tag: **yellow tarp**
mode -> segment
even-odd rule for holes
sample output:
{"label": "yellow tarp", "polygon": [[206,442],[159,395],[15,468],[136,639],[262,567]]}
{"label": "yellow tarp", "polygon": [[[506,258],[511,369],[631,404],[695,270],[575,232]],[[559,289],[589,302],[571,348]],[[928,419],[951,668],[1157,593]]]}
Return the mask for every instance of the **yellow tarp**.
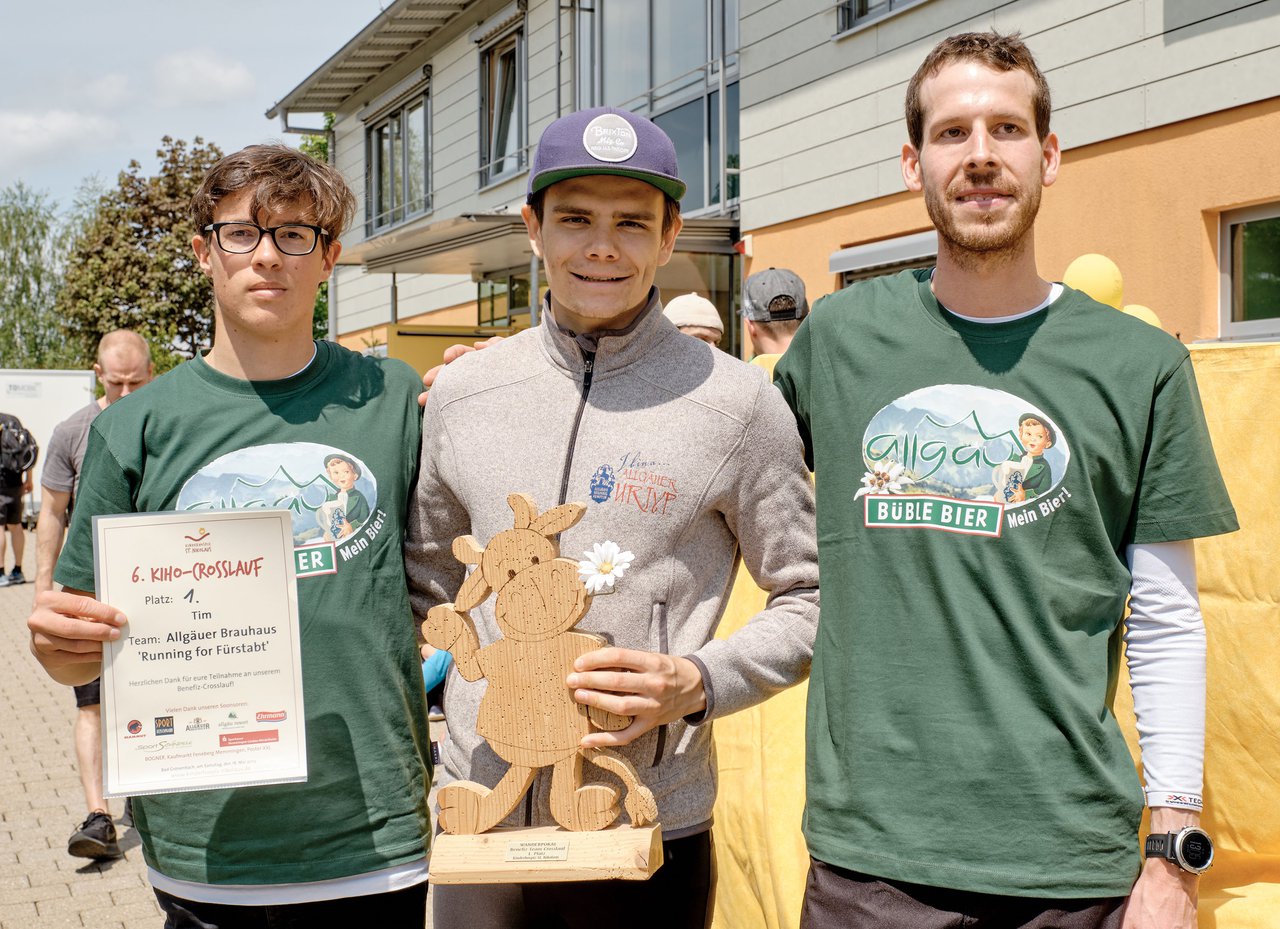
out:
{"label": "yellow tarp", "polygon": [[[1280,439],[1268,409],[1280,399],[1280,343],[1197,346],[1191,350],[1214,446],[1241,523],[1241,532],[1197,542],[1198,575],[1209,644],[1204,826],[1216,840],[1215,866],[1201,879],[1200,929],[1276,929],[1280,924],[1280,552],[1280,496],[1269,482],[1280,461]],[[804,715],[806,688],[801,685],[757,707],[714,723],[721,785],[714,815],[718,878],[714,929],[793,929],[797,926],[808,861],[799,827],[804,795]],[[739,576],[717,636],[729,636],[763,606],[764,597],[743,569]],[[1136,757],[1132,704],[1126,680],[1121,682],[1116,710]]]}

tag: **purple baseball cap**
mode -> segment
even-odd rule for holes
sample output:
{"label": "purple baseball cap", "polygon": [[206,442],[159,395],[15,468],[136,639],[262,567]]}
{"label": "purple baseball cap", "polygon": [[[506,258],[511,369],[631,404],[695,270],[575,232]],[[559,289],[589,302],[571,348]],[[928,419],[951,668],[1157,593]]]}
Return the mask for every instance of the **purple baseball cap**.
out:
{"label": "purple baseball cap", "polygon": [[630,177],[649,183],[677,201],[685,195],[686,185],[680,178],[675,147],[664,131],[648,119],[626,110],[607,107],[599,107],[575,112],[552,122],[543,133],[536,150],[528,188],[529,197],[557,182],[574,177],[590,175],[614,175]]}

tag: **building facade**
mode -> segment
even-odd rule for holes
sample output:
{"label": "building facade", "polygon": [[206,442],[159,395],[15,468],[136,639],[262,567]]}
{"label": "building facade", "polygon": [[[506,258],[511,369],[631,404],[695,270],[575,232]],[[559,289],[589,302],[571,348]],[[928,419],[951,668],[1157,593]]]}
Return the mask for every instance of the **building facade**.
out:
{"label": "building facade", "polygon": [[948,33],[993,28],[1021,32],[1049,78],[1064,164],[1058,182],[1044,197],[1036,247],[1042,276],[1059,280],[1072,259],[1087,252],[1108,255],[1125,276],[1125,303],[1148,305],[1182,341],[1280,338],[1280,87],[1280,3],[1243,0],[927,0],[397,0],[270,110],[291,131],[319,125],[320,113],[334,113],[330,155],[358,192],[361,210],[331,285],[332,334],[351,347],[378,349],[392,324],[408,322],[466,326],[524,324],[546,285],[520,221],[532,145],[551,120],[574,109],[606,103],[649,115],[673,137],[689,188],[677,254],[657,279],[666,295],[699,291],[722,309],[730,350],[744,351],[736,309],[741,279],[755,268],[788,266],[804,277],[812,299],[866,276],[931,262],[937,246],[921,198],[905,192],[900,169],[905,85],[929,48]]}
{"label": "building facade", "polygon": [[1124,303],[1150,306],[1167,330],[1184,341],[1280,337],[1280,160],[1271,155],[1280,141],[1280,3],[1243,0],[866,0],[744,0],[742,8],[742,233],[751,236],[753,266],[789,266],[802,275],[812,293],[827,293],[863,276],[931,262],[937,248],[921,197],[905,192],[899,165],[906,134],[903,113],[906,84],[930,48],[948,34],[972,30],[1020,31],[1049,80],[1054,106],[1052,125],[1065,152],[1058,181],[1044,196],[1036,243],[1041,276],[1059,281],[1073,258],[1099,252],[1116,262],[1124,278]]}
{"label": "building facade", "polygon": [[456,2],[452,0],[398,0],[268,112],[292,131],[318,125],[321,112],[333,113],[330,155],[360,199],[358,222],[344,240],[343,262],[331,282],[330,306],[333,336],[353,348],[376,348],[385,343],[388,324],[523,325],[547,286],[520,219],[533,144],[548,123],[577,108],[616,104],[651,116],[674,139],[689,191],[681,205],[686,222],[671,263],[659,272],[658,283],[665,293],[699,292],[717,304],[734,341],[740,328],[734,313],[742,272],[737,243],[738,6],[736,0],[535,0],[512,2]]}

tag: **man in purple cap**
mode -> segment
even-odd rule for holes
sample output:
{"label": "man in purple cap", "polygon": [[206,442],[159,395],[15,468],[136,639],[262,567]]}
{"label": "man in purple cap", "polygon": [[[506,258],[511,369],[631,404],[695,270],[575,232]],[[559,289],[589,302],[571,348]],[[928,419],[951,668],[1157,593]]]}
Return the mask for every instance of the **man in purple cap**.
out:
{"label": "man in purple cap", "polygon": [[[522,214],[550,282],[542,325],[462,358],[440,373],[428,396],[417,502],[408,527],[406,561],[416,613],[453,600],[465,570],[450,552],[453,538],[469,533],[484,541],[513,525],[507,494],[527,492],[541,511],[571,501],[585,504],[585,516],[559,540],[566,557],[582,552],[581,572],[596,597],[578,628],[601,635],[611,644],[578,660],[566,681],[578,702],[634,718],[623,731],[592,733],[583,745],[615,747],[633,763],[655,795],[664,832],[664,865],[650,881],[433,887],[436,927],[588,926],[607,913],[611,926],[649,925],[657,912],[668,926],[705,927],[710,920],[715,885],[710,826],[715,784],[710,720],[758,702],[807,675],[819,609],[813,496],[794,419],[763,372],[680,333],[663,315],[654,274],[670,258],[681,223],[678,200],[683,194],[673,142],[653,123],[626,111],[594,108],[555,121],[541,137]],[[463,780],[493,788],[509,769],[476,732],[477,709],[487,683],[451,673],[444,701],[450,736],[443,745],[440,804],[479,803]],[[769,596],[763,611],[728,640],[713,640],[739,555]],[[549,775],[528,773],[528,796],[504,822],[514,825],[551,825]],[[490,602],[470,611],[483,646],[500,637]],[[612,777],[587,764],[587,781]]]}

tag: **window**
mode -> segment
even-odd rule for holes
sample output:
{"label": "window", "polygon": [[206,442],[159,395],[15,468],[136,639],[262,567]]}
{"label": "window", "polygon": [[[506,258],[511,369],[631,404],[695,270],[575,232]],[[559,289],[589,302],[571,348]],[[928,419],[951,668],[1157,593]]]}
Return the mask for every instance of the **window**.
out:
{"label": "window", "polygon": [[[502,326],[514,324],[515,317],[529,315],[530,286],[530,276],[528,267],[509,271],[487,274],[477,284],[478,322],[484,326]],[[548,286],[544,273],[539,274],[539,295],[544,295]]]}
{"label": "window", "polygon": [[368,172],[367,176],[368,234],[424,213],[429,209],[428,108],[426,94],[419,94],[394,108],[371,125],[367,133]]}
{"label": "window", "polygon": [[518,29],[503,36],[481,50],[481,187],[522,169],[526,163],[526,127],[524,89],[524,54],[523,29]]}
{"label": "window", "polygon": [[934,230],[899,236],[842,249],[829,256],[829,271],[839,275],[840,287],[846,287],[856,282],[882,276],[896,274],[906,269],[931,267],[936,264],[937,246],[937,236]]}
{"label": "window", "polygon": [[854,270],[842,271],[840,277],[840,287],[844,288],[858,282],[884,276],[892,276],[909,269],[934,267],[937,263],[936,257],[931,257],[904,261],[892,264]]}
{"label": "window", "polygon": [[838,16],[838,32],[844,32],[893,14],[902,10],[926,1],[927,0],[842,0],[837,4]]}
{"label": "window", "polygon": [[681,203],[683,212],[723,212],[736,203],[738,192],[739,135],[738,120],[738,0],[578,0],[575,16],[575,103],[580,109],[604,104],[629,109],[653,119],[673,139],[687,192]]}
{"label": "window", "polygon": [[1225,338],[1258,338],[1280,336],[1280,203],[1266,205],[1222,214],[1219,258],[1221,271],[1220,302],[1220,335]]}

